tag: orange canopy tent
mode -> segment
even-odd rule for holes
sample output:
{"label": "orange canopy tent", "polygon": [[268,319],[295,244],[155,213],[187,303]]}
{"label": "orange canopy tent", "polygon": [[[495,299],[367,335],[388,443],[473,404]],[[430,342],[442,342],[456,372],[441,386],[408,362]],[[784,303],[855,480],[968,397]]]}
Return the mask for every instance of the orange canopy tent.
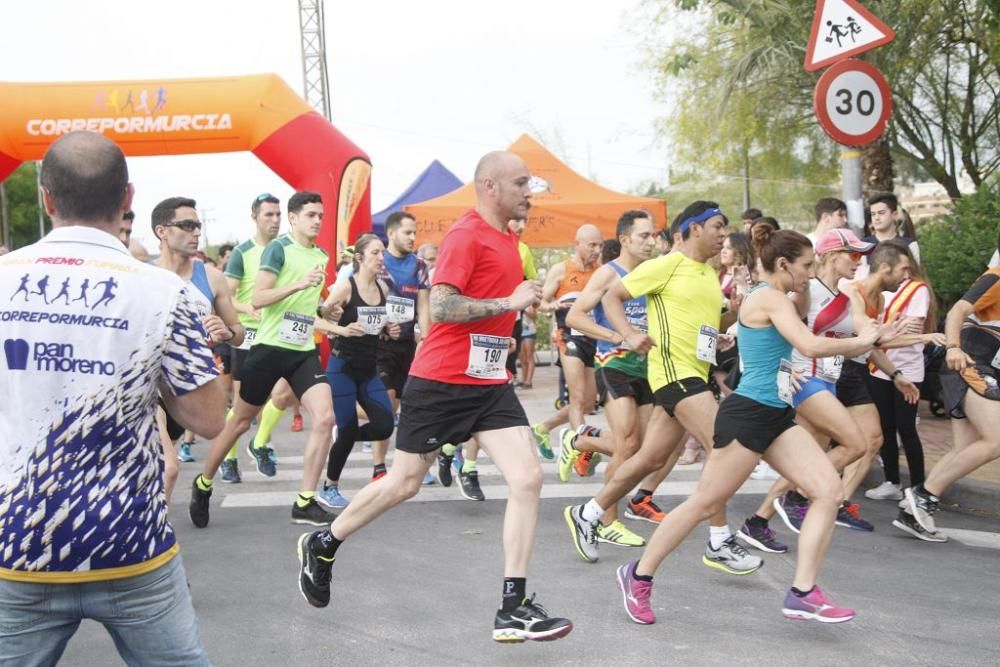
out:
{"label": "orange canopy tent", "polygon": [[[532,204],[522,240],[531,247],[564,247],[573,243],[577,228],[586,223],[596,224],[605,238],[613,238],[617,221],[621,214],[630,209],[641,209],[652,213],[656,228],[667,224],[667,209],[665,200],[624,194],[604,188],[576,173],[539,143],[527,135],[523,135],[508,148],[527,162],[532,178]],[[439,243],[450,226],[463,212],[475,206],[474,183],[469,183],[453,192],[421,203],[403,207],[417,219],[417,243]]]}

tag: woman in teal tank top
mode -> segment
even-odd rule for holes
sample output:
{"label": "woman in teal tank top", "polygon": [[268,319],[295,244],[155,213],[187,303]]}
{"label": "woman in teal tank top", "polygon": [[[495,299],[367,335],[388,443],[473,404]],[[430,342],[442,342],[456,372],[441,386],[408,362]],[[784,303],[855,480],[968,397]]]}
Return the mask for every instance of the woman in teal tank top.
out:
{"label": "woman in teal tank top", "polygon": [[[782,611],[786,617],[836,623],[852,620],[855,611],[834,605],[814,582],[829,543],[844,490],[841,481],[828,457],[807,431],[795,424],[792,397],[797,385],[791,369],[792,346],[812,357],[861,355],[898,334],[899,325],[871,326],[855,338],[843,339],[817,337],[804,325],[787,293],[807,289],[814,258],[811,241],[793,230],[774,231],[767,225],[753,226],[753,246],[760,263],[760,285],[746,296],[739,311],[738,330],[739,350],[743,374],[735,393],[723,401],[715,422],[714,446],[695,492],[659,525],[633,572],[653,572],[666,555],[678,546],[698,524],[719,510],[741,486],[762,457],[783,476],[814,500],[802,526],[799,541],[799,557],[792,586],[786,594]],[[642,617],[635,605],[648,604],[650,584],[645,576],[635,587],[626,582],[624,602],[631,618]],[[645,594],[638,601],[633,588]]]}

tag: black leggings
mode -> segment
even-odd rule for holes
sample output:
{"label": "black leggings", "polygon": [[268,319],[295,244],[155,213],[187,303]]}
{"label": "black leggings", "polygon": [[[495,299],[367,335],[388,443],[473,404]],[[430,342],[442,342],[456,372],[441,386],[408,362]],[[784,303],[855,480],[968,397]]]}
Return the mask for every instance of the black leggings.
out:
{"label": "black leggings", "polygon": [[921,441],[917,430],[916,421],[919,404],[909,404],[895,387],[893,382],[869,376],[869,390],[879,413],[884,441],[881,450],[886,480],[895,484],[900,484],[899,455],[897,440],[897,433],[903,445],[910,474],[910,485],[921,485],[925,479],[924,458]]}

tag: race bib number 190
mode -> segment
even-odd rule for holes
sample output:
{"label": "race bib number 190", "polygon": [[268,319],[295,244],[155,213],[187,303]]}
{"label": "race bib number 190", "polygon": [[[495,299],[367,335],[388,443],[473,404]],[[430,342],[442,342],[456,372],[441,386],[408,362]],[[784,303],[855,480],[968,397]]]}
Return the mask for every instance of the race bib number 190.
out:
{"label": "race bib number 190", "polygon": [[470,334],[470,348],[467,368],[465,372],[468,376],[480,379],[492,379],[507,380],[506,362],[508,352],[509,338],[505,337],[477,334]]}
{"label": "race bib number 190", "polygon": [[299,346],[305,345],[312,342],[312,334],[315,318],[292,312],[285,312],[279,328],[279,340],[286,343]]}

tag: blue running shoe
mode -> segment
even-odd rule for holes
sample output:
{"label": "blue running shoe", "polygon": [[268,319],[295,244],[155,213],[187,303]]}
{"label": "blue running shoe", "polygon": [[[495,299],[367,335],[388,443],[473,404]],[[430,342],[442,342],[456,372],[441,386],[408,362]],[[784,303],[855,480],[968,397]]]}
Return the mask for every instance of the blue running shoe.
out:
{"label": "blue running shoe", "polygon": [[433,485],[437,483],[437,479],[432,473],[428,471],[425,475],[422,484],[426,486]]}
{"label": "blue running shoe", "polygon": [[238,465],[238,461],[235,457],[231,459],[224,459],[221,465],[221,478],[223,482],[230,483],[241,483],[242,480]]}
{"label": "blue running shoe", "polygon": [[340,494],[338,485],[328,486],[324,483],[322,490],[316,494],[315,498],[320,503],[332,509],[343,509],[347,507],[350,501]]}
{"label": "blue running shoe", "polygon": [[250,439],[247,445],[247,450],[255,460],[257,471],[262,475],[266,477],[274,477],[276,474],[276,460],[273,449],[267,444],[257,447],[254,445],[254,439]]}
{"label": "blue running shoe", "polygon": [[194,462],[195,460],[191,452],[192,442],[180,442],[178,449],[177,457],[180,462]]}

